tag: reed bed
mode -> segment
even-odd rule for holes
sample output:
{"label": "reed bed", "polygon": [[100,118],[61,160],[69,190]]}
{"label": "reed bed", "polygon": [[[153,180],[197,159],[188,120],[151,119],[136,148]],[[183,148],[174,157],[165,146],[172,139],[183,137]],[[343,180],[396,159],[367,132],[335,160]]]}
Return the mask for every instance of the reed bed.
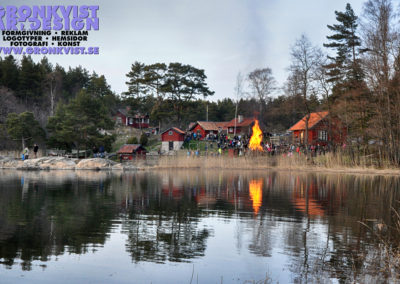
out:
{"label": "reed bed", "polygon": [[341,153],[327,153],[324,155],[311,156],[299,155],[297,153],[290,156],[282,155],[268,156],[270,155],[257,154],[238,157],[218,156],[182,156],[178,155],[174,156],[164,156],[160,158],[155,168],[162,169],[209,169],[232,170],[251,170],[274,169],[297,170],[325,170],[343,172],[377,172],[391,174],[400,174],[400,169],[390,165],[389,163],[379,166],[375,163],[373,159],[366,158],[355,161],[348,156]]}

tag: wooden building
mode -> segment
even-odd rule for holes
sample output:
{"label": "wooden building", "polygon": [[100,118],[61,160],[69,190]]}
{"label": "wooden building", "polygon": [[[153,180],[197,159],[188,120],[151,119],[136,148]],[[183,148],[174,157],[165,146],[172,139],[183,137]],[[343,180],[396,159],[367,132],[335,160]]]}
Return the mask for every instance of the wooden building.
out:
{"label": "wooden building", "polygon": [[206,138],[208,134],[212,134],[215,135],[219,133],[224,132],[226,133],[227,128],[226,127],[226,123],[228,122],[218,122],[202,121],[198,121],[196,122],[190,126],[189,130],[197,135],[200,135],[200,140],[202,140]]}
{"label": "wooden building", "polygon": [[245,118],[241,115],[238,116],[238,117],[226,123],[226,127],[228,132],[228,134],[234,134],[235,132],[235,121],[236,123],[236,135],[251,135],[252,131],[252,127],[254,124],[256,119],[254,118]]}
{"label": "wooden building", "polygon": [[175,127],[172,127],[168,129],[161,133],[161,138],[162,142],[161,151],[163,153],[167,153],[171,151],[175,151],[179,150],[182,146],[184,142],[185,136],[185,132],[180,129]]}
{"label": "wooden building", "polygon": [[135,128],[141,129],[145,128],[149,128],[149,115],[144,115],[140,114],[130,115],[129,112],[129,108],[125,109],[118,109],[115,115],[114,116],[114,120],[115,120],[117,124],[128,126]]}
{"label": "wooden building", "polygon": [[[327,111],[317,112],[311,113],[308,122],[308,145],[315,145],[326,146],[330,140],[334,144],[341,144],[345,141],[346,137],[346,129],[342,123],[337,119],[331,119],[329,122],[329,114]],[[293,143],[300,144],[305,144],[306,122],[306,116],[305,116],[288,130],[293,132]]]}
{"label": "wooden building", "polygon": [[123,160],[131,160],[135,157],[145,157],[147,152],[145,148],[139,144],[126,144],[122,146],[121,147],[117,152],[118,157]]}

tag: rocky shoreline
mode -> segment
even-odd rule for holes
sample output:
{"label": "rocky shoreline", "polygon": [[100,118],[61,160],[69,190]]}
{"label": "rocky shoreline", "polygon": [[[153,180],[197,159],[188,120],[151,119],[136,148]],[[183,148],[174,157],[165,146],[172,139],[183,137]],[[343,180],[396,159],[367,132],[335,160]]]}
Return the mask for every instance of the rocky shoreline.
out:
{"label": "rocky shoreline", "polygon": [[0,157],[0,169],[32,170],[121,170],[143,170],[147,167],[135,165],[131,163],[122,164],[107,159],[99,158],[92,158],[80,160],[63,157],[43,157],[34,159],[30,159],[24,160],[6,157]]}

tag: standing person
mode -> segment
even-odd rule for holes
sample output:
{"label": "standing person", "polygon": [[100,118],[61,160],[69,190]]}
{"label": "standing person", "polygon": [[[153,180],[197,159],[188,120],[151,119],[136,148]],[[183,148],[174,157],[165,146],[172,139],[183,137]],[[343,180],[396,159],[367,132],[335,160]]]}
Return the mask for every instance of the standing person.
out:
{"label": "standing person", "polygon": [[95,146],[94,145],[92,149],[93,155],[93,156],[95,159],[98,155],[98,148]]}
{"label": "standing person", "polygon": [[103,158],[105,157],[105,149],[103,145],[102,144],[99,148],[100,157]]}
{"label": "standing person", "polygon": [[37,154],[39,147],[37,144],[34,144],[33,150],[34,152],[34,157],[37,158]]}
{"label": "standing person", "polygon": [[24,159],[28,159],[29,157],[29,151],[28,147],[25,147],[23,154],[24,152]]}

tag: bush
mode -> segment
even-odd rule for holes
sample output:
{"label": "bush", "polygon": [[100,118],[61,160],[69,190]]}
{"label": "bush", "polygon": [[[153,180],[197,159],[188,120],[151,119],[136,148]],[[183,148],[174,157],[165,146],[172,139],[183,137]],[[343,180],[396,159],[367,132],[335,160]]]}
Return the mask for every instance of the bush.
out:
{"label": "bush", "polygon": [[126,143],[129,144],[138,144],[138,140],[137,137],[133,136],[129,138]]}
{"label": "bush", "polygon": [[144,133],[143,132],[140,138],[140,143],[142,146],[146,146],[148,143],[148,138],[146,134]]}

